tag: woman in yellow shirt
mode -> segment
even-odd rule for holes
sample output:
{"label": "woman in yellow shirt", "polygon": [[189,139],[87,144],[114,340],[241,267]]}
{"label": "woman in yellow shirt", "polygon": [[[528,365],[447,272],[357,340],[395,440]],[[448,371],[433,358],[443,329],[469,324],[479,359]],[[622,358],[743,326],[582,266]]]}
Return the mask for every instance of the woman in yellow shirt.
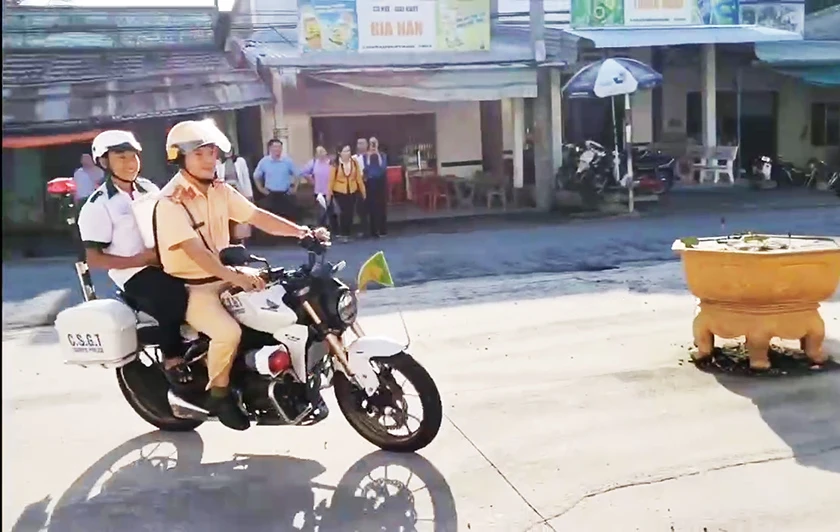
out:
{"label": "woman in yellow shirt", "polygon": [[327,198],[328,203],[334,199],[339,209],[339,236],[343,241],[347,241],[351,233],[356,206],[366,198],[366,191],[363,176],[363,172],[358,163],[352,156],[352,151],[349,143],[338,147],[338,156],[331,170]]}

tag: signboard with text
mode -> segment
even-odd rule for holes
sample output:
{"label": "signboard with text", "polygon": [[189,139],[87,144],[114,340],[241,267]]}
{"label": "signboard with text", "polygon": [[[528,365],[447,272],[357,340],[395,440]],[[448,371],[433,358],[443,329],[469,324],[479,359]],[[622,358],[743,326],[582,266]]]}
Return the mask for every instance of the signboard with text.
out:
{"label": "signboard with text", "polygon": [[571,25],[576,28],[616,26],[675,26],[698,25],[725,25],[752,24],[790,31],[802,32],[804,28],[804,0],[572,0]]}
{"label": "signboard with text", "polygon": [[490,0],[299,0],[299,23],[300,47],[303,52],[338,51],[380,52],[433,51],[471,51],[490,50]]}
{"label": "signboard with text", "polygon": [[634,26],[720,25],[738,24],[738,0],[572,0],[571,22],[573,27]]}

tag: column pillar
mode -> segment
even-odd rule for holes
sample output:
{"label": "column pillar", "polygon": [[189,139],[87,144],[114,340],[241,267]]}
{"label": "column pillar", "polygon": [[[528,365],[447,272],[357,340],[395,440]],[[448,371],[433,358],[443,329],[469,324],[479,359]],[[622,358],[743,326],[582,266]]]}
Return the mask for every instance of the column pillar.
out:
{"label": "column pillar", "polygon": [[513,186],[520,189],[524,187],[524,164],[523,155],[525,144],[525,127],[524,98],[512,98],[512,107],[513,147]]}
{"label": "column pillar", "polygon": [[265,150],[268,141],[273,138],[277,138],[284,143],[284,152],[289,153],[290,148],[288,134],[288,129],[283,110],[283,91],[280,73],[275,69],[271,69],[271,87],[275,100],[274,105],[268,104],[261,107],[263,145],[263,150]]}
{"label": "column pillar", "polygon": [[563,127],[562,106],[562,94],[561,71],[555,68],[551,70],[551,83],[552,139],[552,153],[553,164],[556,168],[562,166]]}
{"label": "column pillar", "polygon": [[704,146],[709,147],[717,146],[717,120],[716,97],[716,57],[714,44],[703,44],[701,51],[701,69],[702,91],[701,95],[702,107],[702,137]]}

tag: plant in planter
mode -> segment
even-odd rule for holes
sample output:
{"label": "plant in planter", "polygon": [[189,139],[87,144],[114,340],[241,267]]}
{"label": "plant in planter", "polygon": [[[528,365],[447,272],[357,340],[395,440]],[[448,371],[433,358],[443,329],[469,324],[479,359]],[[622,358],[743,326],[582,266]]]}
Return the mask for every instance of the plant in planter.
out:
{"label": "plant in planter", "polygon": [[694,341],[698,349],[695,360],[711,356],[714,346],[714,337],[733,338],[745,336],[751,369],[765,370],[771,367],[768,351],[772,338],[797,339],[808,357],[814,364],[822,364],[828,359],[821,350],[825,335],[825,325],[818,311],[820,302],[830,299],[840,283],[840,238],[822,237],[767,235],[749,233],[737,236],[677,239],[671,248],[681,256],[689,290],[701,301],[693,326]]}

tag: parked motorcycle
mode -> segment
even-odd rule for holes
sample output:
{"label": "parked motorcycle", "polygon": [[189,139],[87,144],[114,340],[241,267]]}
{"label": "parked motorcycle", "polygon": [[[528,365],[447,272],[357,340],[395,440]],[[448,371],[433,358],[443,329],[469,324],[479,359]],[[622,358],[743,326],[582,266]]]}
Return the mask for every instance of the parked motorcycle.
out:
{"label": "parked motorcycle", "polygon": [[[778,157],[774,158],[766,155],[760,155],[754,159],[750,166],[750,175],[751,187],[756,188],[794,187],[807,186],[811,186],[810,173],[798,168],[792,163]],[[773,186],[769,186],[771,181],[776,184]]]}
{"label": "parked motorcycle", "polygon": [[[594,141],[586,140],[583,148],[569,144],[564,146],[564,164],[558,172],[559,186],[566,189],[587,192],[591,195],[600,196],[605,190],[621,187],[614,177],[613,156],[604,146]],[[669,191],[673,186],[675,179],[675,159],[646,146],[633,146],[634,187],[644,193],[662,194]],[[620,169],[622,176],[627,172],[626,155],[622,153],[620,157]]]}
{"label": "parked motorcycle", "polygon": [[828,190],[834,191],[837,196],[840,197],[840,171],[834,171],[827,182],[827,186]]}
{"label": "parked motorcycle", "polygon": [[676,159],[657,150],[652,150],[648,145],[633,146],[633,159],[634,179],[637,183],[636,187],[641,191],[658,195],[669,192],[672,188],[676,179]]}
{"label": "parked motorcycle", "polygon": [[[265,259],[249,254],[243,246],[231,246],[220,251],[221,263],[260,275],[267,282],[264,291],[244,292],[237,288],[226,289],[220,296],[226,309],[242,326],[243,334],[231,374],[231,384],[239,396],[241,408],[259,425],[312,425],[325,419],[329,413],[320,391],[332,385],[341,412],[358,434],[383,450],[412,453],[430,444],[436,436],[442,423],[442,399],[432,378],[419,362],[405,352],[406,345],[388,338],[365,336],[357,320],[357,300],[354,293],[336,277],[346,264],[325,262],[329,244],[310,237],[301,241],[309,260],[298,269],[273,268]],[[115,299],[96,299],[79,276],[86,302],[60,312],[55,324],[67,363],[83,367],[98,366],[115,370],[122,395],[140,417],[163,431],[190,431],[212,418],[206,407],[208,380],[205,359],[210,339],[185,326],[186,361],[196,377],[192,383],[173,391],[164,376],[157,326],[139,322],[141,306],[121,291]],[[411,384],[422,405],[422,418],[409,410],[404,385]],[[350,332],[357,337],[352,342],[347,338]],[[409,427],[410,419],[418,425],[413,429]],[[260,262],[262,268],[250,268]]]}

